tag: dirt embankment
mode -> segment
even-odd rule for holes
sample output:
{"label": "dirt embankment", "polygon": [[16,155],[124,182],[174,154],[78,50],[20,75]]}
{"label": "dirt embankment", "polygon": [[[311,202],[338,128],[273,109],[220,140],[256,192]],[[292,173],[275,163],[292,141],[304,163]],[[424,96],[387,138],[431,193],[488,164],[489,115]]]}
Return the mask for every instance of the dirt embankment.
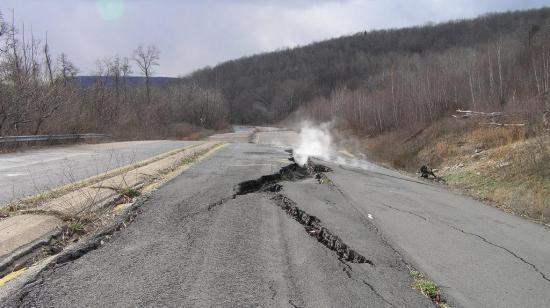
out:
{"label": "dirt embankment", "polygon": [[550,223],[550,132],[542,130],[535,132],[524,127],[504,127],[482,126],[474,121],[448,119],[436,123],[420,131],[385,134],[364,142],[363,148],[372,159],[395,168],[417,173],[421,165],[426,165],[436,169],[436,174],[444,178],[450,187],[511,212],[547,223]]}

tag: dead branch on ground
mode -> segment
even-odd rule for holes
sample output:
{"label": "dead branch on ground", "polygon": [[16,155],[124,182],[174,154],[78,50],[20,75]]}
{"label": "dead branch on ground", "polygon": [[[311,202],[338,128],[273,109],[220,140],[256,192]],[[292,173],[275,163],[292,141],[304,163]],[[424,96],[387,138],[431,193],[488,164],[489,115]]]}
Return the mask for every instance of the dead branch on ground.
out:
{"label": "dead branch on ground", "polygon": [[505,116],[507,115],[502,112],[482,112],[469,110],[465,110],[457,109],[456,112],[462,114],[458,116],[454,115],[453,116],[453,117],[458,118],[465,118],[474,116],[489,117],[491,118],[501,116]]}
{"label": "dead branch on ground", "polygon": [[523,127],[527,124],[521,123],[500,123],[492,122],[490,123],[480,123],[480,125],[492,126],[507,127]]}

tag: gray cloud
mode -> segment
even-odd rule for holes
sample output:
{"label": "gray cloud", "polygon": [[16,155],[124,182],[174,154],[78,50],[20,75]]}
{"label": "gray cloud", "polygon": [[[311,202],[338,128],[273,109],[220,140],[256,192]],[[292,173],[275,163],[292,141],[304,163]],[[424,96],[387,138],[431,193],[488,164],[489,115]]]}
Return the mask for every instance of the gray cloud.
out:
{"label": "gray cloud", "polygon": [[[415,1],[399,0],[306,0],[282,1],[268,0],[202,1],[150,0],[48,0],[3,0],[0,9],[6,17],[10,17],[13,8],[19,26],[24,20],[27,30],[31,24],[34,34],[41,37],[46,31],[54,52],[66,52],[84,73],[91,73],[96,60],[116,54],[129,55],[138,44],[155,44],[161,49],[161,65],[157,75],[174,76],[185,74],[207,65],[213,65],[226,60],[256,53],[300,45],[332,37],[373,29],[400,27],[474,16],[489,12],[542,7],[547,1],[538,0],[419,0]],[[122,2],[122,11],[118,14],[119,4],[113,2]]]}

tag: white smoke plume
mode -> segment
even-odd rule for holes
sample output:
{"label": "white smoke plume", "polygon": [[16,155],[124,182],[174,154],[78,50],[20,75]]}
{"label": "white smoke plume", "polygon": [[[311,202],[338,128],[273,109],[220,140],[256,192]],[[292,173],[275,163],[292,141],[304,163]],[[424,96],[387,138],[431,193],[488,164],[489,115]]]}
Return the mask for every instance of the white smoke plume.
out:
{"label": "white smoke plume", "polygon": [[324,123],[319,125],[315,125],[309,122],[302,122],[299,132],[298,142],[293,151],[293,155],[296,162],[301,165],[305,165],[310,157],[314,157],[326,160],[330,160],[334,153],[333,144],[333,138],[330,132],[332,124],[330,123]]}
{"label": "white smoke plume", "polygon": [[334,122],[330,122],[319,124],[314,124],[310,122],[301,122],[299,128],[298,139],[293,148],[293,155],[295,162],[302,166],[307,163],[309,158],[314,158],[344,166],[358,168],[371,171],[389,173],[398,173],[369,162],[367,158],[361,151],[358,138],[345,136],[341,133],[337,133]]}

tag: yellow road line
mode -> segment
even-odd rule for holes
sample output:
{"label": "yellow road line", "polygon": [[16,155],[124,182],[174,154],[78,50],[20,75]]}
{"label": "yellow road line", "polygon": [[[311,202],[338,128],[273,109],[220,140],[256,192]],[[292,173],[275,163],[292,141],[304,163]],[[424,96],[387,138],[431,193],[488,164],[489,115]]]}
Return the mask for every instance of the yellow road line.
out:
{"label": "yellow road line", "polygon": [[18,277],[22,274],[28,269],[26,268],[22,268],[22,269],[12,272],[0,279],[0,287],[5,285],[8,282]]}
{"label": "yellow road line", "polygon": [[189,163],[185,163],[181,165],[176,167],[175,169],[170,172],[165,174],[162,179],[143,188],[141,192],[147,193],[145,192],[150,192],[158,188],[170,180],[174,178],[182,173],[189,168],[194,164],[199,162],[205,159],[213,154],[220,149],[227,145],[227,143],[220,143],[222,144],[217,144],[206,150],[205,154],[198,154],[198,157]]}

